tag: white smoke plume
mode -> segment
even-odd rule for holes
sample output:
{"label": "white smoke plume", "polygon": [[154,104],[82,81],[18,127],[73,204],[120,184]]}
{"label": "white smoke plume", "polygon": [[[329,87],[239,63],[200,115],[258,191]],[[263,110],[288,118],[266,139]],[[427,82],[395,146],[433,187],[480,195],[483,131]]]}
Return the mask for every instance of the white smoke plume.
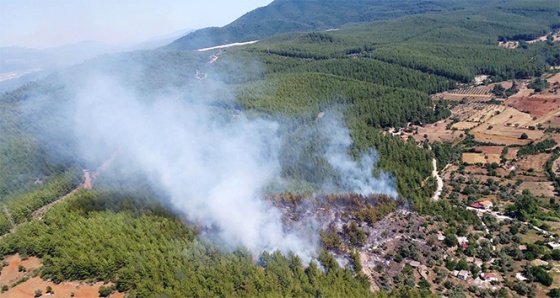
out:
{"label": "white smoke plume", "polygon": [[[376,151],[371,149],[360,157],[356,162],[348,153],[353,143],[350,136],[350,132],[346,126],[342,125],[343,121],[341,115],[336,112],[321,120],[321,132],[327,139],[327,146],[324,156],[332,167],[339,178],[337,184],[338,191],[358,193],[362,195],[366,195],[374,193],[382,193],[393,197],[397,197],[396,186],[396,182],[389,174],[379,170],[376,171],[377,177],[373,176],[375,166],[378,160],[378,156]],[[326,188],[330,188],[327,184]]]}
{"label": "white smoke plume", "polygon": [[[301,257],[304,262],[316,257],[318,233],[310,226],[287,230],[283,225],[281,212],[263,198],[263,190],[272,179],[279,179],[281,171],[278,154],[282,144],[277,122],[258,119],[249,119],[238,111],[234,117],[223,117],[224,111],[208,105],[206,101],[185,100],[181,97],[160,99],[149,101],[105,76],[97,76],[89,79],[86,85],[79,88],[74,109],[76,135],[85,156],[94,156],[105,148],[119,148],[120,153],[136,163],[135,168],[139,169],[166,192],[174,208],[187,216],[189,220],[217,230],[217,241],[229,248],[246,247],[256,256],[265,251],[293,252]],[[330,137],[326,158],[345,180],[344,186],[347,190],[364,194],[381,192],[396,196],[394,188],[384,174],[378,178],[371,177],[376,156],[367,155],[357,162],[347,155],[351,140],[347,129],[338,127],[334,123],[324,126]]]}

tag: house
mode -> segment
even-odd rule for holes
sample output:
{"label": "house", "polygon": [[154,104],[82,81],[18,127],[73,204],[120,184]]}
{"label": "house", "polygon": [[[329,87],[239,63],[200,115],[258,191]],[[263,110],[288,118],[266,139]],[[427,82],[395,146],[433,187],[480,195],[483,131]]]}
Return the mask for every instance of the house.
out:
{"label": "house", "polygon": [[464,241],[461,245],[463,249],[467,249],[468,248],[468,244],[465,242]]}
{"label": "house", "polygon": [[478,209],[483,209],[483,206],[479,203],[474,203],[470,205],[470,207]]}
{"label": "house", "polygon": [[464,280],[468,279],[469,275],[469,271],[463,270],[459,271],[459,272],[457,276],[459,279]]}
{"label": "house", "polygon": [[560,243],[554,242],[550,242],[546,244],[552,249],[560,249]]}
{"label": "house", "polygon": [[527,250],[527,246],[525,245],[519,245],[518,248],[520,251],[526,251]]}
{"label": "house", "polygon": [[457,270],[455,270],[452,272],[452,276],[457,277],[459,273],[459,271]]}
{"label": "house", "polygon": [[493,207],[493,203],[491,201],[485,200],[487,201],[482,201],[478,203],[483,207],[483,209],[487,210],[492,208]]}
{"label": "house", "polygon": [[459,243],[469,243],[468,238],[464,236],[456,236],[458,244]]}
{"label": "house", "polygon": [[445,236],[440,234],[437,236],[437,240],[442,241],[446,240],[445,239]]}
{"label": "house", "polygon": [[483,280],[491,282],[492,281],[498,281],[498,274],[494,272],[490,272],[488,273],[483,273],[480,275]]}

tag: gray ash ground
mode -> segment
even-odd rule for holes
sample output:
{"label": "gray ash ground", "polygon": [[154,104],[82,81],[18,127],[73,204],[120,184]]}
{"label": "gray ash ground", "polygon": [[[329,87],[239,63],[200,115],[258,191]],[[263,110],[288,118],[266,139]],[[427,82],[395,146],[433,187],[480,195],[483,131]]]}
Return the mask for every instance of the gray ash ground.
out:
{"label": "gray ash ground", "polygon": [[[435,260],[442,260],[446,253],[446,247],[437,239],[438,231],[437,227],[430,227],[420,215],[410,210],[404,201],[381,195],[362,196],[354,194],[317,196],[313,195],[281,194],[270,198],[274,203],[284,213],[284,222],[288,227],[300,224],[313,222],[315,226],[324,231],[338,236],[340,240],[340,245],[333,247],[323,244],[336,258],[342,267],[351,266],[353,253],[359,253],[362,271],[369,279],[372,285],[372,290],[384,288],[389,289],[393,283],[393,279],[398,278],[406,264],[412,263],[414,269],[412,273],[417,281],[423,278],[434,278],[435,274],[430,268]],[[363,214],[370,210],[377,210],[384,207],[393,206],[389,213],[380,215],[378,220],[374,221],[365,219]],[[359,243],[351,241],[348,227],[354,223],[365,235],[364,241]]]}

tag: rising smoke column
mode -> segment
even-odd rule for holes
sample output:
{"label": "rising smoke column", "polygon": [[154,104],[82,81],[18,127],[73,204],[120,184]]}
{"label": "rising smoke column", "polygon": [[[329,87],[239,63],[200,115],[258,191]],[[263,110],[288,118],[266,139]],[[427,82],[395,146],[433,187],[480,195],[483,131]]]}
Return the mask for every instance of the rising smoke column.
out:
{"label": "rising smoke column", "polygon": [[220,242],[232,248],[246,246],[255,256],[266,250],[279,250],[285,253],[292,251],[308,260],[315,251],[316,241],[293,232],[284,232],[280,211],[262,198],[262,190],[272,178],[279,176],[278,152],[280,145],[276,123],[263,120],[249,120],[242,114],[228,120],[216,115],[210,106],[199,103],[187,103],[178,99],[162,99],[149,103],[136,98],[131,92],[116,84],[109,78],[99,77],[91,80],[89,86],[79,91],[76,106],[76,131],[82,143],[82,148],[90,156],[95,155],[95,148],[101,146],[119,148],[121,153],[137,163],[138,167],[167,192],[174,207],[194,221],[218,229]]}
{"label": "rising smoke column", "polygon": [[[86,85],[78,88],[74,109],[75,131],[85,156],[93,157],[102,148],[116,148],[135,163],[132,167],[147,175],[152,182],[164,189],[173,206],[191,221],[210,227],[217,231],[214,240],[225,247],[232,249],[244,246],[257,256],[264,251],[279,250],[284,253],[292,252],[299,255],[305,263],[316,255],[318,233],[313,225],[287,230],[283,225],[281,212],[263,198],[263,190],[272,179],[280,179],[279,151],[282,144],[277,122],[260,119],[249,119],[240,112],[233,117],[230,112],[212,106],[207,99],[201,100],[179,97],[163,97],[157,100],[149,101],[127,89],[110,77],[95,76],[88,79]],[[357,162],[347,155],[348,148],[352,143],[347,129],[339,126],[339,121],[320,123],[329,139],[325,157],[343,180],[343,190],[365,194],[376,192],[396,194],[387,177],[371,178],[375,155],[367,155]],[[191,94],[201,94],[200,90],[194,90]]]}
{"label": "rising smoke column", "polygon": [[[325,151],[323,155],[337,174],[338,178],[336,182],[336,192],[350,192],[365,195],[376,193],[381,193],[397,198],[396,183],[394,179],[391,175],[380,170],[376,171],[377,177],[372,176],[378,160],[377,152],[372,148],[365,152],[357,161],[348,154],[353,142],[350,136],[350,132],[344,124],[341,114],[335,111],[320,120],[320,130],[322,135],[326,137],[327,142]],[[324,188],[332,188],[328,184]]]}

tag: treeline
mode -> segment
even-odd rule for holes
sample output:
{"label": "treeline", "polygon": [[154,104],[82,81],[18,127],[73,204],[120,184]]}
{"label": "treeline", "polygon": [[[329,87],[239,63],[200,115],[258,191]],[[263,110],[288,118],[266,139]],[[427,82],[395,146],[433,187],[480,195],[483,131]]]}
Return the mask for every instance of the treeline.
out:
{"label": "treeline", "polygon": [[74,166],[63,173],[61,175],[50,178],[38,185],[25,192],[16,192],[6,197],[3,202],[7,207],[16,225],[32,218],[33,212],[46,205],[58,199],[67,194],[81,183],[83,178],[82,170],[78,166]]}
{"label": "treeline", "polygon": [[522,158],[529,155],[533,155],[541,153],[543,153],[557,145],[557,142],[553,139],[547,139],[536,144],[532,143],[522,147],[518,149],[517,156],[518,158]]}
{"label": "treeline", "polygon": [[[0,251],[2,255],[18,252],[25,256],[38,256],[43,258],[42,277],[58,282],[65,280],[98,280],[113,281],[119,291],[125,291],[132,297],[147,297],[155,295],[165,295],[176,297],[241,296],[245,297],[268,296],[288,296],[309,297],[313,296],[346,297],[376,297],[370,292],[367,278],[349,268],[340,268],[333,256],[322,252],[318,257],[318,263],[305,264],[296,256],[283,256],[278,253],[262,253],[256,265],[251,254],[241,248],[231,253],[222,251],[197,234],[197,230],[185,226],[180,220],[160,215],[146,215],[150,212],[133,213],[125,209],[109,211],[105,210],[90,211],[85,214],[78,208],[83,204],[112,194],[83,190],[72,198],[57,205],[44,217],[44,222],[34,221],[19,227],[16,234],[7,236],[0,244]],[[79,200],[81,204],[72,203],[72,200]]]}

